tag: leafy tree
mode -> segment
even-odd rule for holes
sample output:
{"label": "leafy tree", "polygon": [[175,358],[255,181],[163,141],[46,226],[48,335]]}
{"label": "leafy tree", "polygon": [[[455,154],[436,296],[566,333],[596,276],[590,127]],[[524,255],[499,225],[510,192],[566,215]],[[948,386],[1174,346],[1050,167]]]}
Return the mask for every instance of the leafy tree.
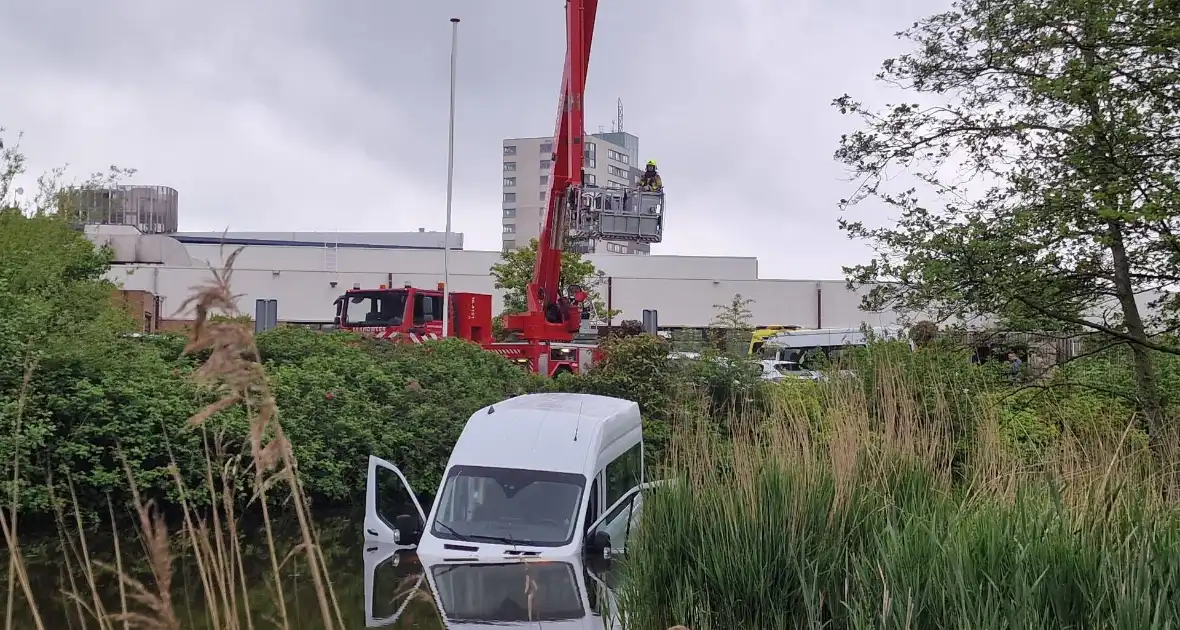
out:
{"label": "leafy tree", "polygon": [[572,383],[578,391],[622,398],[638,402],[643,415],[646,456],[657,460],[665,445],[670,433],[675,381],[669,355],[670,348],[666,341],[656,335],[642,334],[610,337],[602,340],[599,346],[605,356],[586,373]]}
{"label": "leafy tree", "polygon": [[17,207],[19,203],[16,191],[13,187],[14,179],[24,173],[26,158],[19,146],[21,136],[18,136],[15,142],[5,142],[3,135],[6,130],[0,126],[0,209]]}
{"label": "leafy tree", "polygon": [[[527,310],[526,287],[533,277],[538,243],[537,239],[531,239],[528,246],[508,251],[502,253],[500,262],[491,267],[491,272],[495,280],[495,288],[504,290],[504,313],[519,313]],[[604,273],[596,270],[593,264],[583,258],[582,254],[566,251],[562,255],[562,267],[560,275],[560,283],[563,288],[572,285],[581,285],[589,295],[588,302],[592,305],[599,318],[605,320],[618,314],[618,310],[608,313],[604,302],[598,290],[605,282],[606,277]]]}
{"label": "leafy tree", "polygon": [[40,175],[36,180],[37,190],[29,199],[23,195],[23,188],[13,188],[15,180],[26,172],[26,157],[21,148],[22,134],[18,134],[16,140],[5,142],[3,136],[6,128],[0,127],[0,209],[6,208],[15,209],[32,216],[54,216],[76,227],[86,222],[86,211],[81,202],[85,191],[113,188],[135,173],[135,170],[111,165],[106,171],[94,172],[80,182],[65,184],[66,167],[60,166]]}
{"label": "leafy tree", "polygon": [[750,298],[743,298],[740,293],[733,295],[729,304],[713,304],[716,313],[710,325],[731,329],[750,329],[753,316],[750,306],[756,301]]}
{"label": "leafy tree", "polygon": [[756,300],[745,298],[739,293],[733,296],[729,304],[714,304],[716,313],[709,326],[718,330],[714,333],[714,338],[722,347],[722,351],[740,353],[738,348],[749,341],[752,330],[751,321],[753,317],[751,306]]}
{"label": "leafy tree", "polygon": [[925,347],[935,340],[939,332],[937,324],[928,320],[922,320],[914,324],[909,331],[910,340],[918,347]]}
{"label": "leafy tree", "polygon": [[[77,336],[91,333],[100,334],[130,330],[130,318],[111,302],[116,286],[103,278],[110,265],[111,251],[95,248],[82,232],[74,228],[56,204],[64,169],[58,169],[38,179],[40,191],[31,204],[19,198],[11,188],[15,179],[25,172],[26,158],[20,148],[18,141],[5,143],[0,138],[0,319],[11,339],[20,341],[24,351],[10,356],[44,350],[47,345],[59,341],[69,346]],[[110,179],[99,173],[90,177],[77,189],[90,188],[110,183]],[[129,172],[112,166],[110,177]]]}
{"label": "leafy tree", "polygon": [[633,320],[623,320],[618,325],[613,326],[606,330],[606,335],[602,334],[602,328],[600,328],[600,336],[629,337],[641,335],[645,332],[642,321]]}
{"label": "leafy tree", "polygon": [[[923,19],[899,35],[915,44],[915,52],[885,61],[878,79],[908,92],[904,101],[878,112],[846,95],[833,101],[841,112],[861,118],[864,128],[843,137],[835,157],[846,165],[860,186],[841,206],[843,210],[871,196],[893,207],[898,220],[883,228],[841,218],[840,228],[873,244],[877,255],[867,264],[846,268],[851,285],[876,283],[865,299],[865,307],[927,314],[937,320],[987,318],[1054,330],[1098,332],[1129,348],[1134,360],[1136,396],[1156,438],[1162,438],[1162,402],[1152,350],[1177,353],[1180,349],[1151,335],[1152,325],[1166,326],[1139,306],[1135,296],[1172,285],[1180,276],[1180,87],[1176,56],[1180,41],[1180,11],[1148,0],[958,0],[949,11]],[[889,185],[899,170],[909,171],[921,185],[900,191]],[[1166,314],[1174,304],[1165,299],[1159,305]]]}
{"label": "leafy tree", "polygon": [[[166,468],[168,443],[175,449],[179,463],[186,464],[201,436],[191,433],[181,435],[185,419],[195,411],[200,398],[180,377],[188,370],[173,352],[165,357],[160,346],[140,342],[120,334],[134,330],[134,322],[114,298],[117,287],[103,277],[109,268],[110,252],[96,247],[58,209],[55,191],[62,169],[40,178],[41,191],[30,203],[13,194],[12,184],[24,171],[25,159],[18,142],[6,142],[0,157],[0,198],[5,201],[0,212],[0,427],[0,463],[4,495],[17,490],[23,505],[43,515],[50,504],[46,483],[50,475],[62,484],[71,479],[82,502],[94,508],[104,504],[106,493],[125,489],[125,476],[114,446],[119,444],[149,497],[171,481]],[[12,474],[20,473],[15,487]]]}

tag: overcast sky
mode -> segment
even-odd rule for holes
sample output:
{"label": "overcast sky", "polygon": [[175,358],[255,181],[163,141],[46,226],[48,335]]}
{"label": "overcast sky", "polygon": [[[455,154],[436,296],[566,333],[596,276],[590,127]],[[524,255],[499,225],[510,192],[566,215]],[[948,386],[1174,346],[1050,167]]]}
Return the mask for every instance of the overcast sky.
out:
{"label": "overcast sky", "polygon": [[[169,185],[180,191],[181,230],[443,230],[451,17],[461,17],[453,229],[465,234],[467,249],[499,249],[502,138],[552,134],[564,54],[562,0],[99,0],[0,0],[0,127],[22,132],[32,174],[66,163],[77,176],[114,164],[139,169],[130,183]],[[894,96],[871,80],[883,59],[904,49],[893,33],[948,4],[941,0],[605,0],[601,1],[587,89],[587,130],[610,129],[619,97],[624,101],[624,129],[640,137],[641,159],[658,159],[668,195],[665,241],[652,249],[657,254],[757,256],[763,278],[839,278],[841,266],[866,260],[868,252],[838,231],[836,201],[850,190],[832,156],[840,135],[856,126],[828,104],[843,92],[880,104]]]}

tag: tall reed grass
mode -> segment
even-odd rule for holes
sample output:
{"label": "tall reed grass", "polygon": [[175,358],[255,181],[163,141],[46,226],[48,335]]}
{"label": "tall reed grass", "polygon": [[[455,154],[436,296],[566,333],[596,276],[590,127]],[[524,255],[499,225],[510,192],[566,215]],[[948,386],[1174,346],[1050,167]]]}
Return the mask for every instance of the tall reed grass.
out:
{"label": "tall reed grass", "polygon": [[[267,628],[317,627],[331,630],[345,627],[315,528],[309,516],[294,458],[285,436],[251,330],[239,320],[211,321],[214,313],[238,314],[229,283],[237,250],[229,256],[223,270],[215,270],[210,282],[195,288],[187,304],[196,314],[186,352],[208,355],[194,376],[218,395],[218,400],[188,420],[192,430],[204,432],[206,439],[205,486],[192,488],[183,482],[174,458],[171,469],[183,515],[177,530],[171,531],[156,505],[140,496],[130,466],[124,466],[134,499],[135,532],[120,531],[116,515],[127,507],[109,504],[111,553],[98,553],[93,543],[96,533],[83,524],[69,478],[49,486],[68,489],[69,496],[54,496],[59,548],[47,551],[60,557],[63,578],[59,585],[34,584],[22,553],[16,482],[6,507],[0,508],[0,528],[8,553],[4,630],[29,627],[54,630],[64,622],[71,628],[94,628],[101,630],[207,628],[214,630],[254,629],[259,611],[267,611]],[[244,474],[253,477],[253,502],[260,513],[265,547],[264,560],[246,551],[244,540],[259,533],[240,531],[241,517],[235,484]],[[316,601],[311,616],[306,606],[299,606],[302,618],[293,619],[284,587],[284,569],[296,561],[313,586]],[[250,419],[248,435],[231,436],[205,427],[210,417],[236,404],[246,407]],[[275,518],[293,517],[297,543],[285,546],[275,534]],[[194,566],[195,583],[174,584],[177,557]],[[270,492],[288,499],[288,514],[272,516],[267,499]],[[14,421],[14,441],[19,434],[25,401],[21,396]],[[47,616],[46,609],[61,610],[60,600],[65,599],[65,619]],[[192,498],[206,493],[210,507],[198,508]],[[241,455],[226,449],[227,442],[247,445]],[[37,367],[30,362],[25,377],[25,390]],[[265,584],[265,597],[259,598],[259,582]],[[175,602],[177,595],[186,599],[184,607]],[[128,534],[140,544],[127,545]]]}
{"label": "tall reed grass", "polygon": [[1130,428],[1082,441],[1066,428],[1038,462],[1018,458],[1000,436],[998,410],[972,391],[942,388],[937,374],[919,380],[888,361],[874,361],[871,380],[836,379],[824,384],[787,384],[786,388],[806,388],[808,396],[784,395],[767,416],[732,418],[732,436],[720,436],[689,418],[680,420],[668,472],[680,482],[652,493],[644,504],[642,525],[629,544],[619,599],[627,629],[663,629],[680,622],[696,630],[815,628],[999,629],[1056,628],[1150,629],[1180,627],[1180,512],[1163,497],[1175,496],[1171,473],[1154,461]]}

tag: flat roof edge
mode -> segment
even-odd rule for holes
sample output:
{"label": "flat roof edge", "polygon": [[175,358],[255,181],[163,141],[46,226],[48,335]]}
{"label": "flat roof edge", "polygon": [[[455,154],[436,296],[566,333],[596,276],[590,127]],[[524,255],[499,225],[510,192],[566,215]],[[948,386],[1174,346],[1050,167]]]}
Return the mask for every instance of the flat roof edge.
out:
{"label": "flat roof edge", "polygon": [[[428,246],[385,244],[332,242],[326,241],[306,241],[271,239],[227,238],[184,235],[171,235],[178,242],[190,244],[241,245],[292,247],[313,247],[317,248],[330,247],[361,249],[383,249],[441,251],[445,248],[441,246]],[[450,251],[471,251],[452,247]]]}

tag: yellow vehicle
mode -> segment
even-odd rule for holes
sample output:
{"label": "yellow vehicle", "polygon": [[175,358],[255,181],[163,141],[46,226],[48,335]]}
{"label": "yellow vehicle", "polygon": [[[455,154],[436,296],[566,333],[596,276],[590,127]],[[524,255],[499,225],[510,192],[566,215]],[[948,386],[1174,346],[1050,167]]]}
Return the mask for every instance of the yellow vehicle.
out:
{"label": "yellow vehicle", "polygon": [[753,359],[760,359],[761,350],[767,339],[783,331],[792,330],[798,330],[802,327],[793,325],[768,325],[764,326],[757,326],[753,332],[748,351],[748,356]]}

